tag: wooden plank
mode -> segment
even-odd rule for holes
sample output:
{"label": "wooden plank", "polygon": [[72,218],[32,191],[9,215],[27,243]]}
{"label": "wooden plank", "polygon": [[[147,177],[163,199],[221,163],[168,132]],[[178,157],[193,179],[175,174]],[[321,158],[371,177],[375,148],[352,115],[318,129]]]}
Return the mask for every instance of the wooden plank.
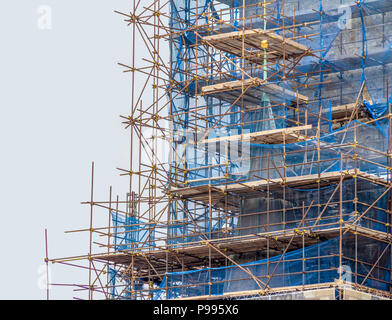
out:
{"label": "wooden plank", "polygon": [[346,229],[351,232],[356,232],[366,237],[381,241],[388,243],[392,240],[392,235],[381,231],[375,230],[360,226],[356,224],[349,223],[345,223]]}
{"label": "wooden plank", "polygon": [[257,78],[248,78],[250,79],[232,81],[228,82],[219,83],[212,85],[202,87],[202,92],[203,94],[207,94],[219,91],[222,92],[222,91],[237,90],[244,88],[244,89],[249,86],[258,86],[265,82],[264,80]]}
{"label": "wooden plank", "polygon": [[[307,175],[290,177],[286,177],[284,182],[281,178],[270,179],[270,181],[262,180],[253,181],[249,182],[245,182],[241,184],[232,184],[225,187],[215,187],[218,188],[226,188],[227,191],[238,192],[245,191],[246,187],[258,189],[259,188],[265,188],[268,184],[271,186],[275,185],[279,185],[279,186],[283,184],[291,186],[305,186],[316,182],[320,179],[330,181],[335,181],[340,179],[341,173],[339,172],[326,172],[328,173],[323,173],[319,176],[318,174]],[[352,171],[351,174],[355,174]]]}
{"label": "wooden plank", "polygon": [[242,57],[243,53],[242,48],[242,43],[244,38],[244,57],[251,62],[262,65],[264,64],[264,50],[261,46],[261,41],[267,41],[268,47],[266,50],[267,60],[272,61],[284,58],[296,58],[308,51],[307,47],[289,38],[285,38],[271,31],[260,29],[252,29],[250,30],[229,32],[203,37],[204,44],[210,45],[220,50]]}
{"label": "wooden plank", "polygon": [[[278,85],[273,83],[269,83],[259,78],[250,78],[248,79],[217,83],[215,84],[202,87],[202,94],[211,94],[228,91],[238,91],[238,95],[241,94],[242,90],[249,87],[257,87],[257,91],[264,92],[273,96],[283,96],[291,97],[292,100],[298,100],[303,103],[303,102],[307,103],[310,99],[308,97],[298,93],[286,88],[281,87]],[[235,98],[230,97],[227,100],[229,103],[231,100],[235,101]],[[244,99],[248,93],[251,94],[253,93],[248,90],[244,95]],[[217,97],[226,101],[224,96]]]}
{"label": "wooden plank", "polygon": [[308,125],[304,126],[301,126],[286,128],[263,131],[257,132],[238,135],[228,136],[210,139],[206,139],[199,142],[200,143],[211,143],[233,141],[239,141],[248,140],[252,142],[265,143],[276,143],[280,144],[284,141],[287,143],[294,142],[298,142],[298,139],[302,139],[300,135],[293,135],[293,133],[300,131],[310,130],[312,127],[312,125]]}
{"label": "wooden plank", "polygon": [[299,92],[294,92],[289,89],[281,87],[275,84],[274,84],[270,83],[272,84],[267,84],[262,87],[266,89],[266,93],[269,93],[274,95],[281,94],[289,97],[293,97],[296,101],[298,98],[299,102],[303,102],[307,103],[309,100],[309,98],[308,97],[298,93]]}
{"label": "wooden plank", "polygon": [[[344,118],[348,118],[350,117],[352,112],[354,109],[356,104],[354,103],[349,103],[351,104],[347,104],[335,106],[331,107],[331,111],[332,119],[335,120],[341,119]],[[322,109],[325,113],[329,113],[329,108]]]}

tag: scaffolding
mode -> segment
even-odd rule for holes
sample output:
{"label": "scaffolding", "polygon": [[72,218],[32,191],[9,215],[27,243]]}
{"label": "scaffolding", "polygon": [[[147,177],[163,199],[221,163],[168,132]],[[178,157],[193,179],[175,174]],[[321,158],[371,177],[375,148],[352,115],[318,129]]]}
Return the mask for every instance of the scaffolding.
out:
{"label": "scaffolding", "polygon": [[[113,196],[111,187],[108,201],[94,200],[94,165],[92,169],[91,199],[83,203],[91,208],[89,228],[70,231],[90,233],[89,254],[75,257],[45,259],[46,263],[58,263],[87,269],[89,282],[76,288],[80,292],[86,292],[87,298],[122,299],[391,299],[392,266],[391,233],[391,157],[391,86],[389,80],[392,70],[392,6],[389,0],[158,0],[148,3],[134,0],[130,13],[118,12],[131,27],[134,54],[130,65],[120,64],[130,74],[132,91],[130,115],[122,116],[124,127],[130,131],[130,168],[120,169],[120,174],[130,178],[125,200]],[[106,214],[107,226],[94,226],[93,217],[98,214]],[[144,45],[149,57],[140,57],[140,45]]]}

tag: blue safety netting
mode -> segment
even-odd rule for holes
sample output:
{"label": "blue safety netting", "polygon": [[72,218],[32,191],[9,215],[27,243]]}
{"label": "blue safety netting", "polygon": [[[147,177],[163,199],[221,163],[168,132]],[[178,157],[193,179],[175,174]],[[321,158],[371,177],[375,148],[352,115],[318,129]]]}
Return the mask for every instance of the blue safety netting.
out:
{"label": "blue safety netting", "polygon": [[[132,290],[131,282],[129,278],[128,278],[116,268],[113,268],[108,265],[107,267],[108,273],[108,290],[109,298],[113,300],[128,300],[132,298],[131,294]],[[133,280],[133,290],[143,290],[143,284],[138,280]]]}
{"label": "blue safety netting", "polygon": [[[192,243],[197,243],[200,241],[205,240],[205,235],[212,239],[218,239],[234,235],[238,222],[238,217],[231,215],[222,215],[214,211],[211,212],[211,217],[209,217],[208,210],[197,208],[190,208],[185,211],[181,211],[177,206],[177,217],[181,220],[169,224],[167,238],[168,236],[168,243],[172,246],[177,248],[182,246],[186,246]],[[186,218],[192,215],[192,220]]]}
{"label": "blue safety netting", "polygon": [[[314,245],[269,258],[239,265],[180,272],[167,273],[159,288],[155,291],[154,299],[172,299],[208,295],[221,295],[234,292],[256,290],[265,291],[266,285],[270,288],[287,287],[333,282],[339,278],[339,239],[336,238]],[[390,278],[390,249],[385,250],[387,244],[375,240],[359,237],[364,250],[360,250],[359,256],[355,255],[355,238],[351,236],[345,236],[343,240],[342,279],[348,282],[362,283],[369,287],[382,290],[388,290]]]}
{"label": "blue safety netting", "polygon": [[[231,236],[251,236],[257,234],[294,230],[298,228],[311,228],[314,233],[327,229],[339,228],[341,220],[345,223],[383,232],[391,232],[388,223],[388,197],[383,195],[386,190],[385,186],[374,183],[361,179],[342,180],[342,193],[340,193],[340,185],[337,183],[320,188],[306,189],[288,187],[268,197],[264,196],[242,200],[242,209],[241,214],[220,214],[215,213],[210,218],[207,212],[202,210],[194,211],[190,208],[188,214],[195,218],[188,220],[184,216],[181,222],[170,224],[168,232],[168,242],[173,246],[179,247],[194,244],[206,239],[222,239]],[[286,200],[282,202],[283,192]]]}
{"label": "blue safety netting", "polygon": [[[388,160],[385,155],[389,146],[387,126],[378,127],[364,124],[355,120],[343,127],[329,134],[302,142],[284,144],[257,144],[244,141],[230,141],[224,144],[230,146],[229,161],[219,163],[218,159],[226,156],[219,153],[224,146],[210,145],[206,146],[194,145],[187,145],[188,163],[188,177],[187,184],[192,187],[209,183],[218,185],[265,179],[277,179],[283,176],[292,177],[347,170],[356,168],[364,172],[373,174],[378,177],[387,177]],[[211,164],[213,168],[208,168],[206,164]]]}
{"label": "blue safety netting", "polygon": [[155,246],[155,232],[154,228],[155,224],[150,224],[141,222],[140,220],[133,216],[126,216],[122,214],[115,211],[111,211],[111,216],[113,224],[112,243],[113,246],[116,251],[123,251],[127,250],[134,249],[150,248]]}
{"label": "blue safety netting", "polygon": [[[330,132],[332,131],[331,119],[331,110],[332,106],[355,102],[361,86],[365,83],[369,97],[362,97],[365,106],[373,118],[385,115],[386,109],[386,92],[385,79],[391,73],[388,64],[391,60],[391,42],[388,34],[390,17],[388,13],[391,9],[386,0],[353,1],[349,0],[322,0],[284,1],[279,0],[267,6],[269,10],[276,12],[276,20],[281,23],[283,13],[290,18],[295,9],[297,23],[312,22],[312,27],[298,26],[295,31],[299,42],[320,54],[304,57],[298,66],[298,71],[303,74],[316,74],[320,83],[314,92],[307,87],[309,80],[309,76],[298,76],[295,80],[304,86],[299,88],[299,92],[315,99],[312,103],[300,108],[306,108],[310,114],[318,115],[321,108],[323,118],[309,117],[309,124],[318,125]],[[226,76],[225,81],[240,79],[242,74],[238,69],[239,66],[221,58],[235,59],[234,55],[213,51],[210,66],[206,64],[206,49],[199,44],[206,31],[193,32],[192,27],[208,22],[206,11],[212,11],[212,19],[219,20],[218,10],[233,8],[221,18],[232,22],[220,27],[220,32],[228,32],[242,26],[242,9],[236,7],[242,5],[241,1],[224,0],[220,1],[205,0],[196,2],[178,1],[171,1],[172,16],[171,27],[178,33],[171,38],[173,81],[179,81],[171,107],[170,115],[178,115],[174,122],[174,136],[178,135],[182,138],[176,141],[184,142],[183,130],[189,129],[189,124],[199,125],[199,121],[194,118],[190,109],[207,107],[210,115],[208,122],[212,124],[230,107],[230,103],[220,98],[193,95],[206,83],[197,78],[209,74],[208,69],[213,67],[218,60],[222,71],[229,72],[231,78]],[[236,115],[228,115],[219,120],[219,125],[226,127],[225,133],[215,130],[208,136],[213,138],[220,135],[231,135],[290,126],[294,124],[290,120],[298,119],[292,112],[279,105],[256,112],[246,112],[244,120]],[[252,16],[252,19],[245,20],[245,27],[276,29],[276,23],[262,19],[263,7],[253,6],[245,9],[245,16]],[[184,145],[175,145],[177,155],[186,157],[188,161],[186,168],[177,162],[172,167],[187,169],[196,164],[193,154]],[[263,93],[252,105],[268,106],[270,98]],[[267,120],[273,116],[275,120],[240,126],[240,122],[256,121],[262,119]],[[262,69],[252,70],[252,76],[260,77],[266,72]],[[281,65],[276,64],[275,69],[268,72],[281,75]],[[278,103],[289,103],[290,99],[282,94]],[[282,87],[290,86],[288,82],[279,80],[274,82]],[[231,110],[234,114],[240,112],[240,106],[234,106]],[[286,19],[285,26],[295,23],[294,20]],[[216,162],[221,164],[222,160],[216,154]],[[247,1],[247,5],[252,5],[258,1]],[[283,31],[275,31],[281,35]],[[262,86],[258,91],[263,92]],[[198,64],[196,77],[196,64]]]}
{"label": "blue safety netting", "polygon": [[[245,16],[253,18],[243,20],[242,1],[222,0],[183,1],[175,0],[171,2],[171,27],[175,33],[170,39],[171,55],[170,109],[169,113],[173,120],[173,155],[171,159],[170,176],[172,181],[186,187],[201,187],[207,185],[225,185],[267,179],[291,178],[357,169],[364,173],[390,182],[388,154],[391,140],[386,116],[388,112],[387,101],[392,102],[391,92],[392,63],[392,8],[390,0],[278,0],[270,3],[267,8],[276,15],[266,22],[263,18],[263,6],[250,6],[260,1],[254,0],[246,1]],[[213,239],[266,232],[265,225],[271,232],[315,225],[317,230],[339,227],[341,213],[344,222],[383,232],[389,231],[387,197],[383,197],[368,211],[369,206],[385,192],[385,186],[358,179],[342,181],[343,194],[333,192],[339,187],[336,183],[318,188],[283,188],[268,195],[260,193],[260,197],[242,200],[228,193],[228,201],[240,203],[241,211],[221,213],[186,200],[171,202],[169,211],[168,244],[183,246],[203,240],[205,236]],[[212,34],[219,28],[219,32],[230,32],[242,27],[272,29],[280,36],[284,32],[276,26],[282,23],[282,15],[291,16],[295,10],[295,20],[285,19],[285,26],[299,24],[295,29],[296,41],[312,49],[315,54],[303,57],[296,67],[296,71],[290,79],[283,79],[282,62],[268,67],[267,76],[274,75],[269,82],[283,89],[283,94],[268,93],[267,88],[262,85],[251,90],[249,95],[236,101],[242,90],[234,91],[232,95],[200,95],[201,87],[211,84],[242,79],[242,68],[253,77],[265,78],[266,70],[242,64],[235,55],[214,50],[200,45],[201,37]],[[156,299],[164,297],[163,288],[169,287],[166,298],[183,297],[254,289],[256,284],[253,280],[239,280],[246,276],[237,266],[228,267],[167,274]],[[303,254],[300,250],[286,253],[278,270],[286,274],[270,279],[274,287],[334,281],[337,274],[337,240],[331,240],[305,249],[306,263],[294,260]],[[313,127],[307,131],[307,136],[313,138],[306,141],[282,144],[262,144],[244,140],[224,143],[196,144],[201,139],[210,139],[291,127],[305,123]],[[356,103],[371,123],[365,124],[356,120],[335,121],[333,107]],[[369,287],[388,290],[389,273],[384,269],[391,263],[382,260],[365,282]],[[358,270],[355,282],[360,283],[372,266],[365,263],[353,265],[352,242],[347,240],[345,264]],[[357,252],[375,256],[362,258],[371,264],[386,244],[361,238],[363,249]],[[265,259],[246,265],[264,280],[268,273],[263,266]],[[232,21],[225,25],[217,23],[208,29],[193,29],[213,19]],[[297,104],[292,95],[293,87],[302,95],[309,97],[309,102]],[[301,225],[304,213],[303,204],[306,208],[314,201]],[[268,261],[277,264],[279,255]],[[265,211],[274,211],[268,217],[268,225]],[[218,10],[232,8],[223,14]],[[309,26],[300,26],[301,22],[308,22]],[[217,11],[208,17],[205,12]],[[304,267],[310,273],[303,276]],[[297,274],[287,276],[287,270]],[[218,67],[219,74],[211,72]],[[336,204],[342,200],[342,207]],[[324,210],[320,220],[318,215]]]}
{"label": "blue safety netting", "polygon": [[[391,42],[389,34],[391,16],[387,14],[392,10],[386,0],[352,1],[314,0],[296,1],[275,2],[267,7],[276,12],[276,19],[280,22],[283,11],[286,16],[290,16],[295,8],[297,23],[312,22],[312,28],[301,26],[296,27],[296,41],[310,48],[319,54],[304,57],[298,65],[298,76],[294,82],[302,84],[296,89],[302,94],[311,98],[311,103],[299,107],[308,111],[307,124],[313,124],[310,133],[320,126],[322,133],[327,134],[333,131],[331,107],[356,102],[362,86],[365,86],[359,100],[373,119],[383,117],[387,111],[387,93],[386,78],[391,77]],[[237,1],[205,1],[194,2],[172,1],[173,16],[172,26],[175,30],[184,32],[173,36],[171,45],[172,53],[172,78],[179,82],[171,97],[173,101],[171,105],[170,114],[174,116],[174,137],[178,136],[174,146],[177,155],[187,159],[187,166],[173,162],[173,168],[187,169],[208,161],[199,161],[201,156],[186,146],[186,130],[195,131],[195,126],[202,132],[214,125],[214,129],[209,132],[208,138],[212,138],[293,126],[304,121],[304,115],[283,106],[290,105],[292,97],[284,93],[277,97],[263,92],[263,86],[253,92],[256,96],[254,100],[245,102],[246,105],[265,107],[256,111],[246,111],[242,117],[241,107],[244,101],[240,100],[239,105],[231,106],[231,101],[218,96],[200,95],[200,89],[207,84],[201,77],[208,75],[212,82],[216,80],[209,70],[215,68],[218,62],[222,72],[229,72],[232,77],[221,79],[225,81],[241,79],[240,64],[232,63],[224,58],[235,59],[234,55],[218,52],[209,53],[210,64],[206,63],[207,49],[200,44],[201,38],[205,33],[202,28],[197,34],[188,28],[204,24],[214,18],[205,16],[206,11],[224,9],[242,5]],[[245,16],[252,16],[252,20],[245,20],[246,27],[276,28],[275,24],[257,17],[263,13],[263,8],[259,6],[246,8]],[[239,19],[238,23],[223,25],[221,32],[228,32],[242,26],[241,18],[242,12],[239,8],[234,8],[222,18]],[[192,111],[196,108],[208,108],[208,124],[195,118]],[[289,80],[272,80],[270,82],[289,89],[292,85]],[[252,71],[252,76],[262,78],[265,71],[261,68]],[[267,73],[275,73],[279,79],[281,65],[278,64]],[[223,164],[224,160],[219,149],[214,162]],[[308,87],[310,77],[305,75],[315,74],[310,78],[319,85]],[[184,181],[193,179],[191,170],[184,175]],[[381,132],[382,119],[375,122]],[[285,26],[289,27],[292,20],[286,19]],[[221,117],[230,107],[230,114]],[[247,1],[250,6],[258,1]],[[207,177],[205,174],[194,174],[200,177]],[[283,31],[275,31],[281,35]],[[172,173],[175,180],[176,173]]]}

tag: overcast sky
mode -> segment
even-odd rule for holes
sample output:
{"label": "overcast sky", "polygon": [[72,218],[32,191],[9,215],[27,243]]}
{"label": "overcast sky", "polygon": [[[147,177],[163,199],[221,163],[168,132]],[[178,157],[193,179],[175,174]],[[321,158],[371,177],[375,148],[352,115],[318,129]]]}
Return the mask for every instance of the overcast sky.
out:
{"label": "overcast sky", "polygon": [[[0,120],[1,146],[0,186],[2,230],[0,234],[2,280],[0,294],[0,299],[46,299],[46,293],[39,285],[44,256],[44,229],[48,228],[50,258],[88,253],[88,243],[83,236],[70,236],[63,231],[88,226],[90,208],[82,206],[79,202],[89,200],[91,161],[95,161],[97,189],[96,198],[107,198],[109,185],[113,185],[114,193],[126,192],[127,179],[119,176],[116,167],[127,167],[129,138],[121,123],[120,115],[126,115],[130,107],[130,73],[123,73],[117,62],[129,64],[131,53],[131,33],[122,16],[115,14],[114,10],[128,12],[131,6],[131,0],[0,0],[0,37],[1,41],[0,78],[1,91],[0,95],[1,115]],[[67,283],[77,279],[77,274],[55,265],[52,269],[52,281],[56,283]],[[75,295],[71,288],[52,288],[50,297],[58,299],[71,299]],[[51,26],[48,30],[42,15],[49,7],[52,15]]]}

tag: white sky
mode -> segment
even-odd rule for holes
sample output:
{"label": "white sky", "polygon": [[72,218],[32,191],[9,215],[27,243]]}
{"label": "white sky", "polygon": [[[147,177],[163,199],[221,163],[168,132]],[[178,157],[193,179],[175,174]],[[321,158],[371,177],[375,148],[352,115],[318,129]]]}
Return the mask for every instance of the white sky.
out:
{"label": "white sky", "polygon": [[[64,234],[65,230],[88,227],[89,209],[79,203],[89,199],[91,161],[95,161],[96,198],[107,199],[109,184],[113,185],[114,193],[126,193],[127,178],[120,177],[116,167],[128,168],[129,137],[121,124],[120,115],[127,115],[130,103],[130,73],[123,73],[117,62],[130,64],[131,48],[131,31],[123,20],[114,10],[127,12],[131,6],[131,0],[0,0],[0,37],[1,41],[0,66],[0,98],[1,114],[0,121],[1,145],[0,187],[2,230],[0,237],[2,259],[0,265],[2,277],[0,299],[44,299],[47,293],[38,287],[39,270],[44,258],[44,229],[48,228],[50,258],[88,253],[88,243],[85,237]],[[79,277],[76,271],[55,266],[52,270],[52,281],[58,283],[72,282]],[[40,5],[48,5],[52,10],[52,30],[41,30],[38,26],[39,15],[37,11]],[[75,295],[70,288],[53,288],[50,297],[58,299],[71,299]]]}

